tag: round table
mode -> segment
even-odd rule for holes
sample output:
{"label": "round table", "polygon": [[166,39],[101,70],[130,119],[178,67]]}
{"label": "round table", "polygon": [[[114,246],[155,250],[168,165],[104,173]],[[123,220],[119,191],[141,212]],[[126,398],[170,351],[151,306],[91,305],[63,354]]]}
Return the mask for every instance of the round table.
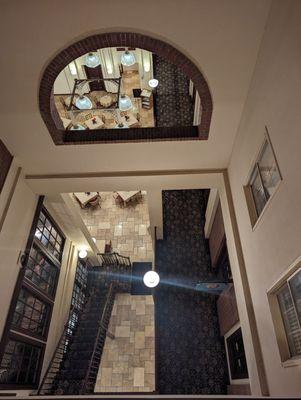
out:
{"label": "round table", "polygon": [[107,95],[106,95],[102,97],[101,97],[99,101],[102,106],[105,107],[109,107],[113,102],[111,96]]}

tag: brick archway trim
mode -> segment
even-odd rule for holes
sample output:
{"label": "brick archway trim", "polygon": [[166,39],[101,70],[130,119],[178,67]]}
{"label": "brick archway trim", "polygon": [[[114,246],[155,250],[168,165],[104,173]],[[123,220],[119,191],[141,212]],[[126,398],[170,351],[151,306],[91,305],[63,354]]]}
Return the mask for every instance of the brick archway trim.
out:
{"label": "brick archway trim", "polygon": [[[169,44],[157,39],[139,33],[121,32],[111,32],[90,36],[75,43],[64,49],[52,59],[45,69],[40,83],[39,94],[39,107],[41,115],[55,144],[57,145],[68,144],[101,143],[128,141],[175,140],[195,140],[200,139],[204,140],[208,139],[210,125],[213,107],[211,94],[207,83],[204,77],[198,68],[191,60],[178,50]],[[197,91],[200,97],[202,110],[201,117],[201,121],[198,127],[149,128],[133,129],[128,129],[128,133],[124,139],[121,135],[114,135],[108,130],[96,130],[88,134],[85,131],[72,133],[64,130],[54,103],[53,94],[53,88],[55,80],[61,71],[73,60],[89,52],[106,47],[135,47],[147,50],[160,56],[179,67],[194,84]]]}

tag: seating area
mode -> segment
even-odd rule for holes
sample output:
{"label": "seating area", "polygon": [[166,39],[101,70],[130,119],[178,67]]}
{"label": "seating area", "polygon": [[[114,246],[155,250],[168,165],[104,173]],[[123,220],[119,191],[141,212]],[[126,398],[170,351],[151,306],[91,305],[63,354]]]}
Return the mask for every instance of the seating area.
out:
{"label": "seating area", "polygon": [[[80,94],[54,94],[54,100],[56,108],[63,124],[64,129],[69,130],[78,130],[113,129],[121,127],[130,128],[155,127],[155,121],[153,105],[153,95],[151,90],[147,89],[141,90],[141,83],[138,71],[132,71],[124,71],[122,74],[122,87],[125,94],[131,99],[132,106],[128,111],[123,111],[118,108],[118,94],[104,90],[93,90],[89,91],[87,84],[86,86],[87,90],[84,95],[91,103],[89,109],[79,109],[76,104]],[[145,100],[147,94],[148,100],[146,107]],[[72,106],[70,111],[70,103],[72,100]],[[108,86],[108,90],[113,89]]]}

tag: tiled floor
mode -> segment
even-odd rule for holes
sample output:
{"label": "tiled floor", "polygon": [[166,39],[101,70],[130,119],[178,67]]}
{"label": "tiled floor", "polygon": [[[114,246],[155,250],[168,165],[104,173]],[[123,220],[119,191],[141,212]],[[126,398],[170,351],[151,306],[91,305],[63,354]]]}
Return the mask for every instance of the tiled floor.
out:
{"label": "tiled floor", "polygon": [[132,261],[153,261],[153,253],[152,240],[149,231],[149,216],[146,192],[143,192],[140,200],[123,208],[117,205],[113,196],[113,192],[100,192],[101,199],[100,208],[94,209],[81,209],[76,202],[76,205],[79,209],[83,219],[91,234],[91,236],[96,238],[96,243],[100,251],[103,252],[105,243],[112,242],[113,250],[124,256],[129,256]]}
{"label": "tiled floor", "polygon": [[155,390],[155,366],[154,321],[154,304],[152,296],[133,296],[129,294],[118,294],[116,297],[109,327],[110,332],[115,335],[115,339],[111,339],[107,337],[105,344],[94,392],[146,392]]}
{"label": "tiled floor", "polygon": [[[155,366],[154,325],[154,305],[152,296],[147,296],[124,294],[117,294],[115,301],[109,329],[115,335],[115,339],[106,338],[105,344],[94,392],[142,392],[155,390]],[[99,192],[101,198],[100,207],[96,209],[81,209],[76,201],[74,201],[92,237],[95,237],[98,248],[102,252],[106,243],[112,242],[113,251],[118,252],[122,255],[130,257],[131,261],[153,261],[153,252],[152,241],[149,231],[149,215],[146,192],[142,192],[141,199],[125,207],[121,207],[116,203],[112,192]]]}

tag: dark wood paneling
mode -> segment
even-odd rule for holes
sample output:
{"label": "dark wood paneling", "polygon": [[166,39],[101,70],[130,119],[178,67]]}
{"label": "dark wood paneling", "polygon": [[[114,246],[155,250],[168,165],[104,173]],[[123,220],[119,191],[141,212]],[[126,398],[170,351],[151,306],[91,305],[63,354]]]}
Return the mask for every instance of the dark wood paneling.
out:
{"label": "dark wood paneling", "polygon": [[4,144],[0,139],[0,194],[3,188],[9,169],[13,159],[13,157]]}
{"label": "dark wood paneling", "polygon": [[225,230],[224,226],[221,206],[220,202],[219,202],[214,219],[209,239],[209,244],[212,266],[214,268],[216,268],[221,254],[226,241],[225,234]]}
{"label": "dark wood paneling", "polygon": [[221,336],[223,336],[239,321],[239,317],[238,312],[234,287],[233,284],[231,284],[222,292],[217,301],[217,306],[219,323]]}

